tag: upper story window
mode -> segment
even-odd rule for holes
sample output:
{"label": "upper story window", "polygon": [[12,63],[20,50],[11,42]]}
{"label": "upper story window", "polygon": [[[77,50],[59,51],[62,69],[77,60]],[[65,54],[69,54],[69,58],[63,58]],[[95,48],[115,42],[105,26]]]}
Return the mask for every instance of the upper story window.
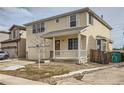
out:
{"label": "upper story window", "polygon": [[71,15],[70,18],[70,27],[76,27],[76,15]]}
{"label": "upper story window", "polygon": [[38,33],[46,31],[45,30],[44,23],[36,23],[38,24],[33,24],[33,33]]}
{"label": "upper story window", "polygon": [[17,37],[16,36],[16,34],[14,30],[13,32],[13,38]]}
{"label": "upper story window", "polygon": [[40,32],[44,32],[45,31],[45,27],[43,22],[42,24],[41,22],[40,29],[41,27]]}
{"label": "upper story window", "polygon": [[41,29],[40,28],[40,23],[38,23],[36,29],[37,27],[37,33],[39,33]]}
{"label": "upper story window", "polygon": [[35,28],[37,28],[35,23],[34,25],[33,23],[33,33],[36,33],[37,29]]}
{"label": "upper story window", "polygon": [[56,22],[57,23],[59,23],[59,19],[57,17]]}
{"label": "upper story window", "polygon": [[89,14],[89,24],[93,25],[93,18],[92,14]]}

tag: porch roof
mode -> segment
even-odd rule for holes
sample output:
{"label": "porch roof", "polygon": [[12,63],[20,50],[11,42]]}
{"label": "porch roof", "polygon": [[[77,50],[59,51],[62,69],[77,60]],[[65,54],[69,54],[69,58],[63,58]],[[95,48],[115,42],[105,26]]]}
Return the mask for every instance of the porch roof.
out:
{"label": "porch roof", "polygon": [[75,34],[81,33],[79,32],[88,26],[84,26],[86,27],[79,27],[67,29],[60,30],[49,32],[44,34],[43,33],[41,37],[46,38],[50,38],[60,36],[70,35]]}
{"label": "porch roof", "polygon": [[108,41],[111,43],[112,43],[114,42],[110,39],[102,36],[97,35],[99,36],[96,36],[96,39],[100,39]]}

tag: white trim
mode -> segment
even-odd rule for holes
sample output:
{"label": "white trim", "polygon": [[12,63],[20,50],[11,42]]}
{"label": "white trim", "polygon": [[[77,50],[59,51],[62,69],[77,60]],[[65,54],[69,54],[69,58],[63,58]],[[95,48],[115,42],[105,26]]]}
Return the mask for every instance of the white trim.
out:
{"label": "white trim", "polygon": [[77,14],[72,14],[75,15],[76,15],[76,26],[72,27],[70,27],[70,18],[72,15],[69,16],[69,28],[74,28],[78,27],[78,24],[77,21],[78,23],[77,18]]}
{"label": "white trim", "polygon": [[55,57],[55,37],[53,37],[53,60]]}
{"label": "white trim", "polygon": [[88,27],[89,23],[89,13],[86,13],[86,24]]}
{"label": "white trim", "polygon": [[79,64],[80,62],[80,56],[81,44],[80,45],[81,41],[81,34],[78,34],[78,52]]}
{"label": "white trim", "polygon": [[80,23],[80,15],[78,14],[76,14],[76,27],[80,27],[81,26]]}

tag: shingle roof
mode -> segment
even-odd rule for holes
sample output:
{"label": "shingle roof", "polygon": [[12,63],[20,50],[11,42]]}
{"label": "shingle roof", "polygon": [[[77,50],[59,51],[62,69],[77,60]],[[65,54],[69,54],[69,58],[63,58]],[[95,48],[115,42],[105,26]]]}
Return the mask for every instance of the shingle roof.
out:
{"label": "shingle roof", "polygon": [[8,39],[0,42],[1,43],[7,43],[12,42],[16,42],[20,40],[20,37],[19,39],[15,39],[11,40],[13,39]]}
{"label": "shingle roof", "polygon": [[9,33],[11,32],[4,31],[0,31],[0,33],[10,34]]}
{"label": "shingle roof", "polygon": [[26,30],[26,27],[18,25],[14,25],[9,29],[10,31],[15,27],[16,27],[21,30]]}
{"label": "shingle roof", "polygon": [[85,12],[89,12],[90,13],[104,25],[111,30],[112,30],[112,27],[100,17],[94,12],[89,8],[84,8],[80,9],[73,11],[62,14],[50,17],[43,19],[38,20],[24,24],[26,26],[30,25],[34,23],[42,21],[46,21],[57,18],[57,17],[61,17],[66,16],[77,13]]}

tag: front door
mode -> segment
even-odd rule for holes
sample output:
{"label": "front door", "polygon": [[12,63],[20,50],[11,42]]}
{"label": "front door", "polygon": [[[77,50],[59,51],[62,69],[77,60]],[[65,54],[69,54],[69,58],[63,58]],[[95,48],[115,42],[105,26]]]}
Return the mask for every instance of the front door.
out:
{"label": "front door", "polygon": [[55,48],[56,52],[55,50],[55,55],[56,57],[60,57],[60,40],[55,40]]}
{"label": "front door", "polygon": [[55,50],[60,50],[60,40],[55,40]]}

